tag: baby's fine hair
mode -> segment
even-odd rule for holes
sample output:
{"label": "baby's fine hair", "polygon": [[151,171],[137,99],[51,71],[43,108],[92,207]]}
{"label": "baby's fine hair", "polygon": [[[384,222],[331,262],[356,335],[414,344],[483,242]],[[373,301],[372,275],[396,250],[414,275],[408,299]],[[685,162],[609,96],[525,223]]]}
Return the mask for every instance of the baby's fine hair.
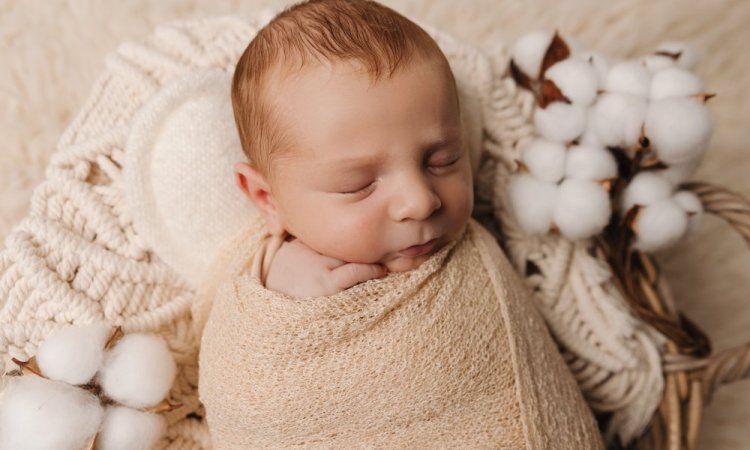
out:
{"label": "baby's fine hair", "polygon": [[447,60],[435,41],[418,25],[389,8],[371,0],[310,0],[293,5],[282,12],[258,32],[239,59],[232,82],[232,105],[243,151],[252,165],[264,175],[269,178],[272,155],[276,156],[284,148],[284,133],[272,118],[273,111],[264,93],[272,71],[279,70],[283,73],[294,73],[308,65],[329,62],[351,61],[359,63],[374,81],[384,77],[391,77],[396,71],[405,66],[416,56],[438,61],[450,72]]}

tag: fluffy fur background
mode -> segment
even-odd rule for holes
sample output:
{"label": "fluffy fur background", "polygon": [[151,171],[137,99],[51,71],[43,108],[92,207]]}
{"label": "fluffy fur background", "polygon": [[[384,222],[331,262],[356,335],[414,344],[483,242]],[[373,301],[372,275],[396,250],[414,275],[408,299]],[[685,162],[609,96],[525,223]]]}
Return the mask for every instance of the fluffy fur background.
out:
{"label": "fluffy fur background", "polygon": [[[0,241],[25,214],[33,188],[43,179],[45,166],[59,136],[86,99],[90,86],[103,68],[103,56],[123,41],[141,39],[159,24],[169,20],[231,14],[245,15],[264,6],[284,4],[278,0],[24,0],[0,0],[0,181]],[[386,4],[403,13],[436,26],[489,51],[496,51],[523,33],[536,29],[559,29],[564,35],[573,36],[587,46],[620,57],[643,55],[663,40],[684,40],[695,46],[704,56],[697,70],[710,90],[719,94],[710,102],[717,124],[711,148],[695,179],[717,182],[750,197],[750,160],[747,155],[750,119],[750,27],[750,3],[742,0],[686,1],[627,0],[621,2],[477,0],[455,2],[448,0],[382,0]],[[684,311],[709,333],[717,350],[750,341],[750,280],[750,248],[722,222],[709,217],[699,234],[659,257]],[[720,389],[705,413],[701,441],[702,449],[745,449],[750,439],[750,381],[745,381]]]}

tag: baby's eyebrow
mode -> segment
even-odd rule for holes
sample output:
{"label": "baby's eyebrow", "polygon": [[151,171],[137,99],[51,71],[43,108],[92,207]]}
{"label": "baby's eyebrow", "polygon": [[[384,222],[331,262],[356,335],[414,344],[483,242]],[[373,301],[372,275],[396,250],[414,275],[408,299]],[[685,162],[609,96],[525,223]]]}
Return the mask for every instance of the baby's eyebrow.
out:
{"label": "baby's eyebrow", "polygon": [[461,135],[458,133],[447,133],[439,138],[432,141],[429,141],[422,145],[422,151],[425,157],[429,157],[431,154],[440,149],[451,144],[457,143]]}
{"label": "baby's eyebrow", "polygon": [[[381,154],[361,157],[344,157],[332,162],[330,166],[344,170],[354,170],[361,169],[376,165],[382,158]],[[424,156],[426,158],[436,151],[459,140],[460,135],[456,133],[451,133],[439,138],[425,143],[421,145]]]}
{"label": "baby's eyebrow", "polygon": [[331,163],[331,166],[338,169],[347,170],[355,170],[364,168],[375,165],[378,163],[381,158],[378,154],[373,156],[361,157],[347,157],[339,159]]}

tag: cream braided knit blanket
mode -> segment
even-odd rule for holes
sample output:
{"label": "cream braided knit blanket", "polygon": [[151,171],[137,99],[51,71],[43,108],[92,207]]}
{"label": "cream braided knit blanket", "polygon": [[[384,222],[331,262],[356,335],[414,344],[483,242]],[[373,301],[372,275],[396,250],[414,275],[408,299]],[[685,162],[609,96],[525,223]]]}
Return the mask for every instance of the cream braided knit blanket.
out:
{"label": "cream braided knit blanket", "polygon": [[498,247],[494,238],[472,219],[462,237],[439,251],[415,270],[372,280],[331,296],[299,299],[265,289],[260,282],[258,260],[266,254],[262,249],[269,240],[258,232],[236,251],[247,256],[243,263],[223,274],[202,339],[200,357],[200,390],[215,449],[281,448],[417,448],[590,449],[603,448],[602,439],[592,415],[577,386],[515,272]]}
{"label": "cream braided knit blanket", "polygon": [[[28,359],[47,335],[60,327],[102,320],[123,326],[126,332],[143,331],[160,332],[167,340],[181,368],[171,396],[185,406],[169,414],[168,435],[157,448],[186,449],[208,448],[209,440],[197,394],[198,376],[197,357],[201,326],[196,327],[190,309],[196,294],[185,279],[165,264],[133,226],[133,214],[124,201],[125,186],[122,175],[126,144],[135,113],[165,86],[192,72],[217,68],[230,73],[237,58],[267,16],[263,15],[249,19],[217,18],[161,26],[143,42],[123,44],[107,58],[106,69],[93,88],[90,98],[62,137],[47,169],[45,181],[34,191],[29,215],[10,232],[0,258],[0,373],[5,370],[9,356]],[[481,101],[482,165],[477,178],[477,214],[499,218],[507,251],[518,272],[524,274],[529,260],[541,270],[527,278],[544,318],[558,342],[585,395],[595,410],[614,413],[609,435],[630,437],[642,430],[658,403],[663,389],[658,348],[661,339],[631,315],[613,284],[607,267],[586,252],[585,243],[573,244],[555,237],[529,238],[521,234],[506,208],[504,185],[520,146],[531,137],[530,117],[531,103],[508,79],[499,77],[507,65],[507,54],[492,55],[497,66],[494,70],[486,57],[440,33],[432,32],[453,65],[458,81],[468,83]]]}

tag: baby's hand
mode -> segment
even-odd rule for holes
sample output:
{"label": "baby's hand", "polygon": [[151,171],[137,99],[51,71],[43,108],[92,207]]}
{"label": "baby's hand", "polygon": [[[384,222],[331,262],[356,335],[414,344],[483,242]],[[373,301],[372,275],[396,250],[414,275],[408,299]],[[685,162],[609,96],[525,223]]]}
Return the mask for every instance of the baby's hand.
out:
{"label": "baby's hand", "polygon": [[297,239],[283,243],[272,260],[266,280],[266,288],[272,290],[297,297],[310,297],[331,295],[368,280],[381,277],[387,275],[387,269],[379,264],[348,263],[337,259],[319,254]]}

